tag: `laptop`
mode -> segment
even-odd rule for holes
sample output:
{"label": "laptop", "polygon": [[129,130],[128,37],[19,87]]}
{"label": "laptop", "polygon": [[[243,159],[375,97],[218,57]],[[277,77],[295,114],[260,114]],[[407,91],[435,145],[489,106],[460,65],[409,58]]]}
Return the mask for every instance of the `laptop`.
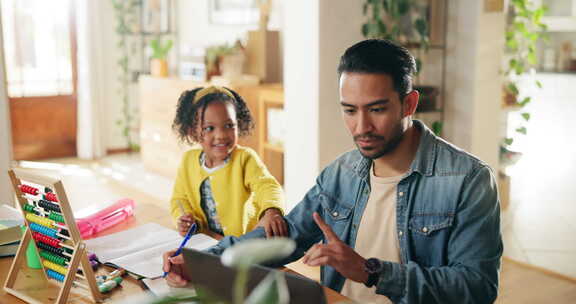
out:
{"label": "laptop", "polygon": [[[188,248],[183,248],[183,255],[185,262],[185,271],[189,274],[190,282],[195,286],[200,286],[208,290],[213,294],[217,295],[224,300],[231,302],[233,301],[233,287],[236,274],[236,269],[225,266],[220,262],[220,256],[218,256]],[[315,281],[299,275],[284,272],[290,296],[290,303],[317,303],[322,304],[326,303],[324,291],[321,285]],[[247,285],[247,295],[271,272],[280,271],[274,269],[257,265],[253,265],[250,269],[249,277],[249,281]]]}

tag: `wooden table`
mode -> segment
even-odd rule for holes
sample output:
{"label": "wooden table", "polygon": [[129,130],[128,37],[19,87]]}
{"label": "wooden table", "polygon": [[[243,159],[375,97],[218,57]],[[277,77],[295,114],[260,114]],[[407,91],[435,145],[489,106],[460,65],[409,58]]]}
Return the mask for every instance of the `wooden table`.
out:
{"label": "wooden table", "polygon": [[[45,303],[52,303],[57,296],[58,288],[50,288],[50,283],[46,282],[40,270],[36,269],[28,269],[27,267],[19,273],[15,286],[17,290],[23,290],[31,296],[40,300]],[[173,228],[170,218],[166,210],[153,205],[139,204],[136,209],[136,216],[114,227],[96,235],[94,237],[102,236],[117,232],[150,222],[154,222],[162,225],[166,227]],[[121,288],[113,290],[105,300],[104,303],[115,303],[125,301],[132,297],[143,294],[143,288],[137,280],[126,275]],[[11,295],[2,290],[13,259],[12,257],[0,258],[0,281],[2,288],[0,291],[0,303],[5,304],[18,303],[26,303],[21,300]],[[67,303],[93,303],[88,291],[80,288],[73,288]],[[302,263],[296,262],[289,265],[289,268],[298,272],[306,274],[313,279],[318,280],[317,272]],[[328,303],[345,302],[350,300],[330,288],[323,287]],[[101,268],[97,274],[111,272],[110,268],[104,269]]]}

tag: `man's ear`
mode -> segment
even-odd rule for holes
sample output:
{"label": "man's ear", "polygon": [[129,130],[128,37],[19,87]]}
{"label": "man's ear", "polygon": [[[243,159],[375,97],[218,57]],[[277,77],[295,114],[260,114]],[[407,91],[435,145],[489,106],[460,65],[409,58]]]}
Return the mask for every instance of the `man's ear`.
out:
{"label": "man's ear", "polygon": [[404,98],[403,103],[403,117],[414,115],[415,112],[417,108],[419,101],[419,93],[417,90],[413,90],[407,94]]}

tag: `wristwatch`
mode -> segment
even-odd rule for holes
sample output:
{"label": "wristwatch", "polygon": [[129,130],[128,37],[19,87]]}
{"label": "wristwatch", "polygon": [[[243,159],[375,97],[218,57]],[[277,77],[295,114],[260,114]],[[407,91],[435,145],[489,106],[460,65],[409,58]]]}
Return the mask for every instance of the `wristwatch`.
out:
{"label": "wristwatch", "polygon": [[365,284],[365,286],[370,288],[377,284],[380,275],[383,269],[383,265],[381,261],[379,259],[375,258],[371,258],[367,259],[364,265],[365,270],[368,274],[369,275],[367,281],[363,284]]}

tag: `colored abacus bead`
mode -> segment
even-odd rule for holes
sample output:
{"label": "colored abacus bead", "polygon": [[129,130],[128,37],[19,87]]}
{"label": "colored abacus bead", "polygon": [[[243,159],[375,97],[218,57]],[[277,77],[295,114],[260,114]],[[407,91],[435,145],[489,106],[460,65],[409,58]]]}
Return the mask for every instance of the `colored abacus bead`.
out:
{"label": "colored abacus bead", "polygon": [[26,219],[31,222],[33,222],[43,226],[50,227],[54,227],[54,221],[50,220],[50,219],[39,216],[31,213],[27,213],[26,215]]}
{"label": "colored abacus bead", "polygon": [[33,195],[37,195],[39,191],[37,188],[27,185],[22,184],[19,188],[23,193],[27,193]]}
{"label": "colored abacus bead", "polygon": [[51,252],[41,250],[40,252],[40,256],[45,259],[54,263],[61,265],[67,265],[68,260],[66,258],[50,253]]}
{"label": "colored abacus bead", "polygon": [[60,223],[64,223],[64,219],[62,215],[62,214],[54,212],[50,212],[48,218],[51,219]]}
{"label": "colored abacus bead", "polygon": [[25,204],[23,208],[24,210],[24,211],[28,212],[35,213],[34,206],[30,204]]}
{"label": "colored abacus bead", "polygon": [[54,229],[49,228],[38,224],[36,223],[31,223],[30,226],[30,228],[34,231],[41,233],[50,237],[55,238],[57,237],[57,231]]}
{"label": "colored abacus bead", "polygon": [[51,253],[60,257],[64,258],[69,261],[70,259],[70,258],[64,255],[64,249],[62,248],[56,248],[44,243],[40,242],[38,242],[37,245],[40,249],[47,251]]}
{"label": "colored abacus bead", "polygon": [[44,267],[52,270],[62,274],[66,274],[68,270],[64,267],[60,265],[58,265],[48,260],[45,260],[41,263],[45,266]]}
{"label": "colored abacus bead", "polygon": [[47,269],[46,272],[48,277],[49,277],[62,282],[63,280],[64,282],[65,276],[62,274],[57,272],[50,269]]}
{"label": "colored abacus bead", "polygon": [[61,228],[60,233],[63,237],[64,236],[69,237],[70,236],[68,230],[62,229]]}
{"label": "colored abacus bead", "polygon": [[44,243],[53,247],[60,248],[61,246],[60,240],[53,238],[37,232],[35,232],[33,233],[33,237],[37,242],[41,242]]}
{"label": "colored abacus bead", "polygon": [[44,195],[46,199],[54,202],[58,202],[58,201],[57,197],[55,193],[45,193],[45,195]]}
{"label": "colored abacus bead", "polygon": [[44,208],[45,210],[59,212],[57,213],[61,213],[61,210],[59,206],[53,203],[46,200],[42,200],[42,199],[38,201],[38,206]]}

